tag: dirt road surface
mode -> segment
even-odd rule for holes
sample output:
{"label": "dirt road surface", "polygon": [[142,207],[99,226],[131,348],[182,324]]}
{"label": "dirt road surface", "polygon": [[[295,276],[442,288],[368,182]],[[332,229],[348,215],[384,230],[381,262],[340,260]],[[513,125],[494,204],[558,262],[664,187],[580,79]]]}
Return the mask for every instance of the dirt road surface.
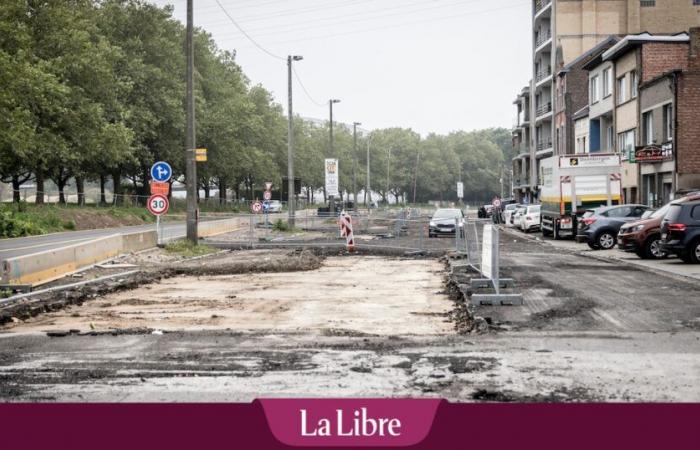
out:
{"label": "dirt road surface", "polygon": [[[291,273],[181,276],[92,300],[76,306],[5,326],[0,334],[0,399],[9,401],[246,401],[265,396],[435,396],[457,401],[700,401],[700,303],[699,286],[621,265],[586,258],[536,242],[511,237],[502,241],[504,274],[514,277],[526,301],[523,307],[477,307],[474,312],[492,323],[488,333],[456,334],[448,313],[455,306],[444,292],[445,265],[436,259],[359,256],[326,258],[321,268]],[[285,258],[285,251],[269,251],[267,258]],[[51,337],[46,331],[65,330]]]}

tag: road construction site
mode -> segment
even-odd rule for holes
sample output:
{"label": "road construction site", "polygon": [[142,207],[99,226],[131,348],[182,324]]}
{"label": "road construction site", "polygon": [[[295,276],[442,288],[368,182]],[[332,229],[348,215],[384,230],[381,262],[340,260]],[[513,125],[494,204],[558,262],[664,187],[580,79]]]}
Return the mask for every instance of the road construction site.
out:
{"label": "road construction site", "polygon": [[[429,218],[415,212],[411,218],[388,216],[356,225],[356,252],[348,252],[331,218],[284,232],[268,228],[236,230],[204,240],[220,251],[204,257],[174,260],[158,248],[120,258],[123,270],[107,280],[30,295],[0,309],[0,398],[5,401],[245,401],[272,396],[435,396],[457,401],[700,401],[700,283],[649,272],[620,262],[595,260],[549,244],[502,233],[500,242],[502,275],[513,279],[524,305],[499,306],[471,305],[469,279],[481,276],[465,264],[466,256],[455,250],[455,237],[431,238],[423,234]],[[479,235],[484,224],[476,223]]]}

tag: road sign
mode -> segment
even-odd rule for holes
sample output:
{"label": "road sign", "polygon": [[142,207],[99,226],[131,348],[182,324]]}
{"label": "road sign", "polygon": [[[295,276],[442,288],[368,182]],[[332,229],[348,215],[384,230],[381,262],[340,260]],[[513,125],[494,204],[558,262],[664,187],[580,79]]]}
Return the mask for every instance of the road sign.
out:
{"label": "road sign", "polygon": [[207,160],[207,149],[205,148],[199,148],[195,149],[195,160],[198,162],[206,162]]}
{"label": "road sign", "polygon": [[152,196],[148,199],[147,206],[148,210],[154,215],[159,216],[164,214],[168,212],[169,206],[169,202],[166,196],[158,194]]}
{"label": "road sign", "polygon": [[457,194],[458,198],[462,199],[464,196],[464,187],[463,182],[458,182],[457,185]]}
{"label": "road sign", "polygon": [[252,204],[251,208],[254,213],[260,213],[262,210],[263,206],[261,202],[260,201],[256,201]]}
{"label": "road sign", "polygon": [[497,198],[495,198],[492,202],[492,206],[495,208],[500,208],[501,204],[501,200]]}
{"label": "road sign", "polygon": [[270,202],[267,200],[266,199],[263,203],[263,209],[266,213],[269,210],[270,206]]}
{"label": "road sign", "polygon": [[268,190],[263,193],[263,197],[266,201],[270,200],[272,195],[271,191]]}
{"label": "road sign", "polygon": [[270,191],[272,187],[273,182],[265,182],[266,190],[266,191]]}
{"label": "road sign", "polygon": [[168,163],[163,161],[159,161],[152,165],[150,172],[152,179],[159,182],[168,182],[172,175],[172,168]]}
{"label": "road sign", "polygon": [[170,184],[166,182],[160,182],[152,180],[150,182],[150,191],[151,195],[157,194],[167,196],[169,193]]}
{"label": "road sign", "polygon": [[326,195],[331,196],[339,196],[338,172],[339,168],[337,159],[325,159],[325,183]]}

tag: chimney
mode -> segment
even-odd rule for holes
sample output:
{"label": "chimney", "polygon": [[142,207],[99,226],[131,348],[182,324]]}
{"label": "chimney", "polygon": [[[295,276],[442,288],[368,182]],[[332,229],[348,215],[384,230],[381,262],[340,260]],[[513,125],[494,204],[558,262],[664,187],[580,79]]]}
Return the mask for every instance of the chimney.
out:
{"label": "chimney", "polygon": [[690,41],[689,44],[689,67],[697,69],[700,69],[700,27],[694,27],[689,30]]}

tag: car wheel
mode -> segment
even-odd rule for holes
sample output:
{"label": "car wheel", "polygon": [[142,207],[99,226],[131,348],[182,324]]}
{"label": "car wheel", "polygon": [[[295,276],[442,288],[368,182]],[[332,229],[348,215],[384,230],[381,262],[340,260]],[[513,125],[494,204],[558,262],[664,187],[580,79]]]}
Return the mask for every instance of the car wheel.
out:
{"label": "car wheel", "polygon": [[647,259],[647,256],[645,252],[641,250],[635,250],[634,254],[635,253],[640,259]]}
{"label": "car wheel", "polygon": [[587,244],[592,250],[597,250],[600,248],[594,242],[590,241],[588,241]]}
{"label": "car wheel", "polygon": [[664,259],[668,254],[661,249],[661,241],[660,236],[656,235],[648,238],[645,244],[644,251],[643,251],[645,259]]}
{"label": "car wheel", "polygon": [[689,264],[693,262],[692,261],[690,253],[682,253],[678,255],[682,262]]}
{"label": "car wheel", "polygon": [[696,264],[700,263],[700,239],[696,239],[690,246],[689,256],[692,263]]}
{"label": "car wheel", "polygon": [[612,249],[615,245],[615,237],[609,231],[604,231],[597,236],[595,240],[597,244],[600,248],[604,250],[608,250]]}

